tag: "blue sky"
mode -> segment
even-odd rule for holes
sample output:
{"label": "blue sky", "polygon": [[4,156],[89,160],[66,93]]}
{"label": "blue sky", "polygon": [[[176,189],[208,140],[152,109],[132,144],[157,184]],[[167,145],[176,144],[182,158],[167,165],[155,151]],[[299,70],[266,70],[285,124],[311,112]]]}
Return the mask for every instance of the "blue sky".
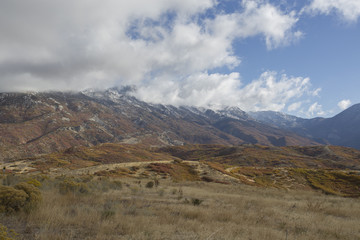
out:
{"label": "blue sky", "polygon": [[239,41],[236,45],[236,51],[242,54],[243,63],[239,68],[244,80],[250,81],[258,76],[261,71],[272,70],[296,76],[305,76],[310,78],[314,88],[322,88],[318,97],[314,99],[322,105],[325,112],[323,116],[331,116],[342,110],[337,104],[342,100],[349,99],[353,104],[360,103],[360,94],[358,94],[360,87],[360,25],[357,21],[353,22],[346,21],[334,13],[327,15],[306,16],[300,20],[297,26],[304,34],[301,40],[289,46],[282,47],[268,51],[260,39],[248,39],[245,41]]}
{"label": "blue sky", "polygon": [[132,85],[136,87],[135,96],[145,101],[164,104],[187,105],[216,109],[228,106],[237,106],[246,111],[274,110],[308,118],[320,116],[329,117],[360,101],[358,90],[360,86],[360,22],[360,0],[310,0],[306,1],[264,0],[157,0],[107,1],[85,0],[55,0],[51,1],[41,0],[13,1],[0,1],[0,91],[29,91],[101,89],[116,86]]}

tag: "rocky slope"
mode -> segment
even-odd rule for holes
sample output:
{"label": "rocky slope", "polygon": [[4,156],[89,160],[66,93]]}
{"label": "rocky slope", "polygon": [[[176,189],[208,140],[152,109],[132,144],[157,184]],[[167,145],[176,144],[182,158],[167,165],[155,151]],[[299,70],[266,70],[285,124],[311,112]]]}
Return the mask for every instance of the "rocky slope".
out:
{"label": "rocky slope", "polygon": [[238,108],[228,108],[221,111],[216,111],[187,107],[179,107],[149,104],[138,100],[129,95],[130,88],[110,89],[106,91],[87,91],[80,93],[49,92],[45,93],[0,93],[0,160],[8,160],[56,151],[76,146],[91,146],[107,142],[140,143],[147,145],[163,146],[168,145],[180,145],[188,143],[211,144],[242,144],[247,143],[282,146],[287,145],[311,145],[317,143],[305,137],[260,123]]}

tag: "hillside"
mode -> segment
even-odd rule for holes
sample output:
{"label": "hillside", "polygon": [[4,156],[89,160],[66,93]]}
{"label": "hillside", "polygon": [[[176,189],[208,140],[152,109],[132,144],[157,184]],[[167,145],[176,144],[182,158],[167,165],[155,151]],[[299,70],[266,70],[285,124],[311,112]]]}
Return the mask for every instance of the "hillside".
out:
{"label": "hillside", "polygon": [[310,124],[307,127],[314,137],[326,139],[330,144],[352,147],[355,148],[360,149],[360,104],[356,104],[345,110],[332,118],[324,119],[321,121]]}
{"label": "hillside", "polygon": [[297,145],[311,145],[317,142],[288,131],[283,130],[257,122],[238,108],[228,108],[221,111],[215,111],[190,107],[179,107],[149,104],[138,100],[130,95],[131,89],[125,88],[123,89],[110,89],[106,91],[86,91],[81,93],[61,92],[33,93],[0,93],[0,160],[9,160],[62,150],[74,146],[94,146],[101,143],[140,143],[150,146],[182,145],[186,143],[195,144],[214,144],[235,145],[248,143],[274,146]]}
{"label": "hillside", "polygon": [[355,197],[360,196],[359,186],[360,182],[360,151],[350,148],[334,146],[286,147],[274,147],[255,145],[239,146],[235,147],[220,145],[194,145],[159,147],[148,147],[144,145],[130,144],[113,144],[108,143],[90,147],[73,147],[64,151],[20,160],[2,165],[14,173],[33,174],[43,173],[52,176],[82,176],[87,175],[96,176],[144,178],[169,178],[175,181],[206,181],[230,184],[243,183],[256,186],[306,190],[315,189],[320,189],[324,192],[342,196],[350,196]]}
{"label": "hillside", "polygon": [[249,115],[258,121],[263,124],[270,125],[277,128],[293,132],[293,133],[312,139],[318,143],[345,146],[360,149],[360,104],[356,104],[331,118],[321,118],[305,119],[277,112],[270,111],[254,112],[250,112]]}

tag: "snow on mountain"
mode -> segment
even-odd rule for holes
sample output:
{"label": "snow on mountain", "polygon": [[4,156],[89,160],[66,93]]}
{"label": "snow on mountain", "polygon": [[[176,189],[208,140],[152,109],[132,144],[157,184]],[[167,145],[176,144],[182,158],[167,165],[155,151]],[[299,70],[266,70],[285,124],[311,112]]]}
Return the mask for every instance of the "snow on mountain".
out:
{"label": "snow on mountain", "polygon": [[215,111],[209,109],[186,106],[178,107],[167,105],[146,103],[137,99],[131,95],[132,88],[114,88],[103,91],[90,89],[79,93],[59,92],[27,93],[0,93],[0,144],[1,158],[10,159],[57,151],[74,146],[91,146],[107,142],[143,143],[149,145],[169,145],[189,143],[194,144],[217,144],[234,145],[250,143],[268,145],[307,145],[316,144],[316,142],[289,132],[257,122],[239,108],[230,107]]}

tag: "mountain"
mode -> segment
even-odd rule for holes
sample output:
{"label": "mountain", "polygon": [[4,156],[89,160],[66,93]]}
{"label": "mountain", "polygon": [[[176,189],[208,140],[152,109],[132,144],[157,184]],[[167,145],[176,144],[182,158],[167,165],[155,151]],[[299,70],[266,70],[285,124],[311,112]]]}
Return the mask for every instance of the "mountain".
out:
{"label": "mountain", "polygon": [[279,112],[271,111],[259,111],[257,112],[248,112],[249,115],[257,121],[263,124],[272,126],[281,129],[289,131],[304,137],[312,139],[312,140],[322,144],[331,144],[327,140],[321,137],[314,135],[311,129],[316,126],[325,119],[320,117],[311,119],[305,119]]}
{"label": "mountain", "polygon": [[294,116],[279,112],[271,111],[260,111],[256,112],[248,112],[249,115],[258,121],[267,124],[278,127],[279,128],[289,129],[293,129],[299,127],[301,127],[307,119],[305,119]]}
{"label": "mountain", "polygon": [[76,146],[93,146],[102,143],[139,143],[151,146],[159,146],[193,144],[214,144],[235,145],[248,143],[279,146],[292,145],[312,145],[318,143],[289,131],[266,125],[255,120],[249,115],[237,108],[227,108],[217,111],[207,109],[191,107],[178,107],[167,105],[145,103],[131,96],[132,88],[127,87],[119,89],[114,88],[103,91],[88,90],[83,92],[56,92],[24,93],[0,93],[0,160],[9,160],[57,151]]}
{"label": "mountain", "polygon": [[277,112],[268,111],[260,112],[250,112],[249,115],[261,123],[271,125],[278,128],[290,131],[302,136],[313,139],[314,141],[326,144],[345,146],[360,149],[360,104],[356,104],[331,118],[323,118],[305,119]]}
{"label": "mountain", "polygon": [[355,148],[360,149],[360,104],[356,104],[335,116],[331,118],[326,119],[322,119],[307,126],[308,131],[311,132],[313,137],[319,138],[323,138],[331,144],[335,145],[346,146]]}

